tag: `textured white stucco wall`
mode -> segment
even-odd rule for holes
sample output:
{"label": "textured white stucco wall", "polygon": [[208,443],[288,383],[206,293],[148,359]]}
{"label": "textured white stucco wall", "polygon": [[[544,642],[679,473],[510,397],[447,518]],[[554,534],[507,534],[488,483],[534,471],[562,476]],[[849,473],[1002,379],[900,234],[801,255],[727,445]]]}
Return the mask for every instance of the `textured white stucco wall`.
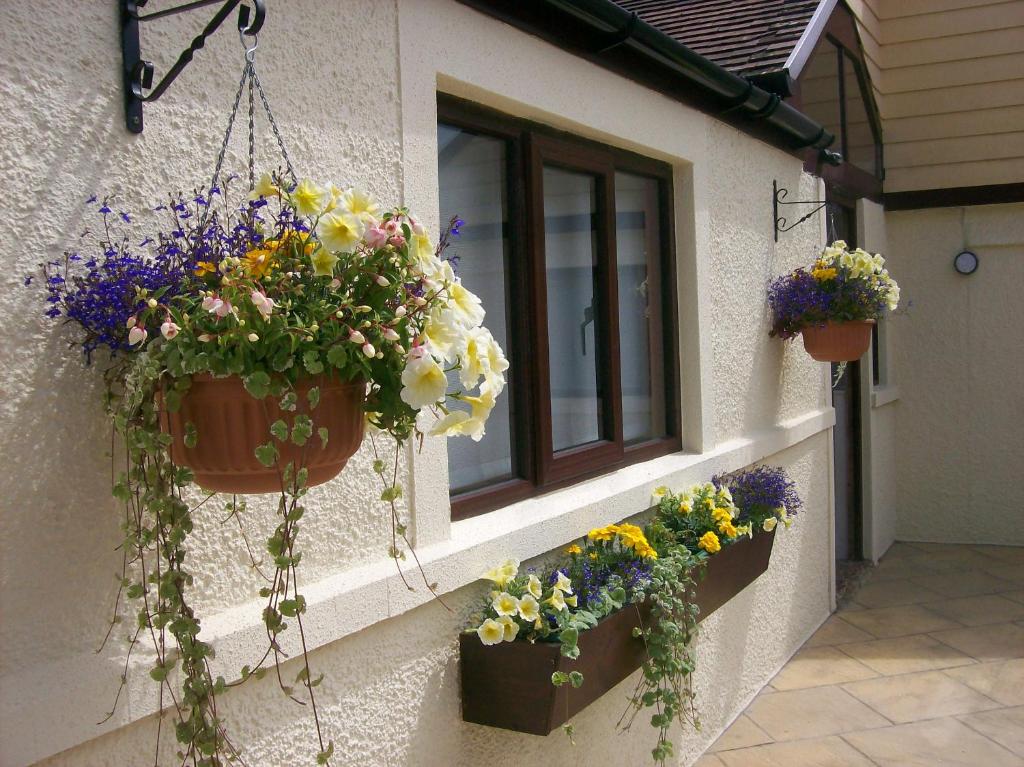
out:
{"label": "textured white stucco wall", "polygon": [[[887,213],[890,250],[899,263],[899,280],[908,304],[894,358],[899,377],[900,401],[897,407],[898,537],[905,540],[1024,544],[1024,530],[1019,523],[1021,506],[1018,490],[1024,453],[1024,391],[1024,317],[1020,287],[1024,284],[1024,204],[1009,204]],[[976,252],[981,263],[974,275],[962,276],[953,269],[953,257],[963,248]]]}
{"label": "textured white stucco wall", "polygon": [[[475,765],[500,758],[517,766],[543,758],[572,763],[644,763],[652,740],[646,726],[625,737],[612,734],[623,696],[609,695],[578,718],[580,746],[461,724],[457,691],[456,632],[482,588],[473,578],[499,556],[537,557],[598,525],[639,512],[657,483],[681,484],[765,459],[790,468],[808,505],[806,517],[780,538],[769,574],[707,623],[700,642],[699,685],[705,731],[682,742],[680,764],[695,757],[826,615],[829,608],[830,513],[826,371],[795,346],[768,339],[764,287],[769,278],[810,259],[821,232],[809,224],[772,243],[771,179],[808,198],[819,192],[796,158],[448,0],[349,0],[343,9],[307,0],[272,4],[256,59],[299,172],[365,187],[384,200],[403,201],[428,218],[437,218],[435,93],[439,89],[665,160],[675,166],[685,453],[657,459],[465,522],[449,523],[444,443],[433,439],[409,463],[410,500],[421,558],[456,610],[454,614],[402,588],[385,553],[385,509],[361,499],[375,498],[363,452],[339,479],[312,492],[302,539],[313,665],[327,674],[322,694],[327,729],[339,747],[335,765]],[[8,437],[0,446],[5,471],[0,480],[0,765],[24,765],[64,750],[46,765],[136,765],[152,748],[154,699],[144,665],[133,670],[126,700],[111,723],[98,727],[117,685],[124,647],[117,642],[94,656],[115,587],[118,511],[109,498],[109,431],[101,413],[98,375],[66,352],[67,331],[40,317],[41,292],[21,286],[22,275],[74,239],[85,224],[82,203],[90,193],[119,192],[132,209],[148,206],[166,189],[205,183],[241,65],[240,47],[228,23],[158,103],[147,107],[145,134],[135,137],[123,130],[116,9],[81,14],[81,4],[48,0],[27,14],[10,4],[0,5],[0,169],[9,193],[0,225],[4,289],[0,295],[0,427]],[[218,669],[230,676],[261,646],[257,582],[244,571],[244,550],[211,503],[196,535],[197,600],[218,650]],[[307,712],[283,700],[268,679],[227,694],[222,703],[252,767],[311,763],[313,737]],[[144,51],[156,59],[158,76],[201,23],[198,12],[144,29]],[[253,502],[246,524],[257,543],[273,524],[271,506]],[[41,70],[35,52],[46,49],[50,60]]]}

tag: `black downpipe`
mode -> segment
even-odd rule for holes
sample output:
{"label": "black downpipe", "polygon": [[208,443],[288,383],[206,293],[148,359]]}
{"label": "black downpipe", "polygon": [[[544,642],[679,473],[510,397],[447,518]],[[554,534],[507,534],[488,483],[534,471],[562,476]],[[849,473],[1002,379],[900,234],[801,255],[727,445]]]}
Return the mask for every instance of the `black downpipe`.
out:
{"label": "black downpipe", "polygon": [[[490,12],[514,23],[525,21],[529,30],[552,39],[551,29],[537,28],[537,20],[548,14],[571,17],[604,42],[589,52],[599,60],[610,52],[622,47],[678,77],[682,87],[700,90],[702,95],[721,106],[705,111],[741,122],[763,123],[792,149],[808,147],[822,150],[834,143],[834,136],[818,123],[783,101],[778,96],[719,66],[609,0],[461,0],[466,4]],[[533,20],[525,17],[532,11]]]}

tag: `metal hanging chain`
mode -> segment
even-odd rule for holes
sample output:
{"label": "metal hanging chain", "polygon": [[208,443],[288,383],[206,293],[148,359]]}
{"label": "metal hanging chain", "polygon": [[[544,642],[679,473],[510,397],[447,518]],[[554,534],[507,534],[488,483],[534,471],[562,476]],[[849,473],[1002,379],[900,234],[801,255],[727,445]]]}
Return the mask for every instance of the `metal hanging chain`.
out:
{"label": "metal hanging chain", "polygon": [[259,95],[265,112],[283,158],[285,161],[287,169],[293,183],[298,183],[298,178],[272,111],[270,107],[269,102],[258,75],[253,66],[251,75]]}
{"label": "metal hanging chain", "polygon": [[254,138],[255,133],[254,124],[254,94],[253,63],[248,61],[247,68],[249,72],[248,85],[248,188],[251,193],[255,187],[255,161]]}
{"label": "metal hanging chain", "polygon": [[248,187],[251,192],[255,187],[255,92],[258,92],[263,109],[267,117],[292,182],[297,184],[298,179],[276,120],[270,107],[268,99],[255,69],[255,52],[258,46],[258,39],[255,35],[251,48],[246,42],[245,33],[240,30],[240,39],[245,50],[245,63],[230,113],[222,142],[217,157],[207,196],[208,202],[198,228],[199,233],[204,231],[212,211],[209,199],[218,187],[224,162],[241,102],[243,90],[248,86]]}

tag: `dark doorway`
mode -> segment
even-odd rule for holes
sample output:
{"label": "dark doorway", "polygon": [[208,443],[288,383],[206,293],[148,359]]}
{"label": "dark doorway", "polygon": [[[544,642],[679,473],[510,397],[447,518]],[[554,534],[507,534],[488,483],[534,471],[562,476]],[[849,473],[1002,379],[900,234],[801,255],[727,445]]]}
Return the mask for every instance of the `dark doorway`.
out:
{"label": "dark doorway", "polygon": [[[838,594],[842,595],[845,582],[856,573],[863,556],[862,461],[861,442],[861,409],[860,362],[850,362],[836,383],[840,365],[832,364],[832,401],[836,414],[836,423],[834,431],[835,549]],[[829,198],[834,204],[829,207],[829,239],[844,239],[850,247],[856,246],[856,226],[854,202],[838,196],[830,189]]]}

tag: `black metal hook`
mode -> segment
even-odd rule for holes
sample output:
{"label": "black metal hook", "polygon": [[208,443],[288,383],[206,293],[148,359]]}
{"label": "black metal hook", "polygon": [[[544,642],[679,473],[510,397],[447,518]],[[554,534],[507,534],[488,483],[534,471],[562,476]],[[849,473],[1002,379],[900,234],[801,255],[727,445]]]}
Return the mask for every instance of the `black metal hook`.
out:
{"label": "black metal hook", "polygon": [[[773,205],[774,239],[778,243],[779,234],[792,230],[810,218],[819,211],[835,204],[828,200],[815,200],[787,201],[788,192],[787,188],[779,188],[777,182],[773,179]],[[786,218],[780,215],[780,209],[781,205],[816,205],[813,209],[794,223],[789,226]]]}
{"label": "black metal hook", "polygon": [[[266,17],[265,0],[248,0],[253,6],[252,10],[241,0],[193,0],[182,5],[142,15],[138,10],[146,5],[147,0],[120,0],[123,65],[125,93],[126,125],[129,131],[139,133],[143,131],[142,104],[158,100],[206,42],[235,8],[239,8],[238,29],[240,34],[255,37],[262,28]],[[182,53],[164,77],[153,87],[154,65],[140,55],[139,23],[146,22],[211,5],[222,2],[222,7]]]}

